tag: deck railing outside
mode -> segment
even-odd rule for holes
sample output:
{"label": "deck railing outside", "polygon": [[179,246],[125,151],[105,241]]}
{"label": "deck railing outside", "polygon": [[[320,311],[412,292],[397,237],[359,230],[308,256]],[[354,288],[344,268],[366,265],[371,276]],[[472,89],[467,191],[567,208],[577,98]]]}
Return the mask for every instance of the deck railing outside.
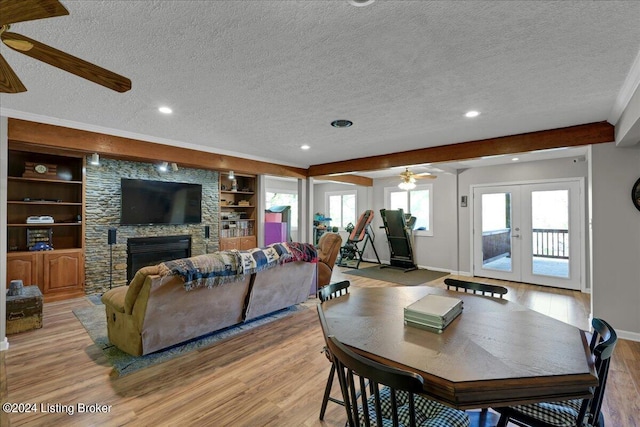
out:
{"label": "deck railing outside", "polygon": [[569,259],[569,233],[567,229],[533,229],[533,255],[539,257],[556,258]]}

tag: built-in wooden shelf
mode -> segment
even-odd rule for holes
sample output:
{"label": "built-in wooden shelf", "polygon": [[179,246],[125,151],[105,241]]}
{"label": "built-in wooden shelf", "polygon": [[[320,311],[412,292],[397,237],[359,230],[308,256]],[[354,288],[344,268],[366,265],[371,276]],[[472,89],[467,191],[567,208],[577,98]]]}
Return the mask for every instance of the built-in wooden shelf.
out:
{"label": "built-in wooden shelf", "polygon": [[80,222],[75,222],[63,223],[60,222],[56,223],[16,223],[10,223],[6,226],[13,227],[32,227],[30,228],[39,227],[45,227],[43,228],[49,227],[72,226],[80,226],[83,224]]}
{"label": "built-in wooden shelf", "polygon": [[82,203],[78,202],[65,202],[43,201],[7,201],[7,204],[28,205],[43,205],[66,206],[82,206]]}
{"label": "built-in wooden shelf", "polygon": [[8,176],[8,180],[11,181],[36,182],[50,183],[65,184],[81,185],[84,183],[81,181],[77,181],[57,179],[35,178]]}

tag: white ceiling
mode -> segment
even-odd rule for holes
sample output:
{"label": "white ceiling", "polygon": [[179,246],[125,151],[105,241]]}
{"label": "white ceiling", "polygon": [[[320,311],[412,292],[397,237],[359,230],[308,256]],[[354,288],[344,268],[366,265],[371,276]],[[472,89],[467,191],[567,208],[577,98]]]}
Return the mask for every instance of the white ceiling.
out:
{"label": "white ceiling", "polygon": [[[63,1],[71,15],[16,24],[10,29],[131,78],[132,90],[121,95],[3,47],[0,51],[29,90],[24,94],[0,94],[1,114],[10,116],[303,167],[322,163],[607,120],[640,48],[640,1],[606,1],[377,1],[366,7],[354,7],[345,0],[325,1]],[[329,125],[334,119],[350,119],[354,126],[337,130]],[[156,112],[160,104],[172,107],[175,113],[169,117]],[[462,115],[469,110],[480,110],[481,116],[469,120]],[[303,143],[312,146],[307,152],[299,149]]]}

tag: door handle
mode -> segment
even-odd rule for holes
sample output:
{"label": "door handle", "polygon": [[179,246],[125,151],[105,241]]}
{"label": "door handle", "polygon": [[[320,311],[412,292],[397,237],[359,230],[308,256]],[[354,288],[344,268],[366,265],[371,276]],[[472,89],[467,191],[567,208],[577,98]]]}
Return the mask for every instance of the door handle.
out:
{"label": "door handle", "polygon": [[515,234],[511,236],[514,238],[518,238],[522,237],[518,234]]}

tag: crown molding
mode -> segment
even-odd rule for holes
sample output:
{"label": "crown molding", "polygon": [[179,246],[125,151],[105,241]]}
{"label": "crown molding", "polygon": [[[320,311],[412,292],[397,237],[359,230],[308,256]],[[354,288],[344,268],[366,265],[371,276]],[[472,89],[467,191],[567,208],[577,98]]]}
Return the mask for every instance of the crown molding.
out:
{"label": "crown molding", "polygon": [[623,83],[617,96],[607,121],[616,126],[628,104],[637,90],[640,90],[640,51],[639,51],[630,69],[624,82]]}

